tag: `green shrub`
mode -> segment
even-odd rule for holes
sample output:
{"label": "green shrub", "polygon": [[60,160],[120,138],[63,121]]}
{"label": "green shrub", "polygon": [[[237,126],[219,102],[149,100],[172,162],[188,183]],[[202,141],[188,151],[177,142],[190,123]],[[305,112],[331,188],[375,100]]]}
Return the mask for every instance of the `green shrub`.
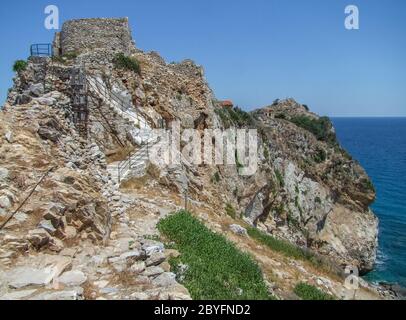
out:
{"label": "green shrub", "polygon": [[275,174],[281,188],[282,186],[282,189],[285,185],[284,180],[282,175],[278,169],[276,169],[275,172]]}
{"label": "green shrub", "polygon": [[212,180],[212,182],[215,183],[219,183],[221,179],[219,172],[218,171],[213,175]]}
{"label": "green shrub", "polygon": [[318,149],[316,154],[315,154],[313,158],[316,163],[321,163],[325,162],[327,158],[327,154],[326,151],[320,148],[321,149]]}
{"label": "green shrub", "polygon": [[371,180],[367,178],[362,181],[362,186],[364,189],[364,190],[376,192],[375,188]]}
{"label": "green shrub", "polygon": [[17,60],[16,62],[15,60],[13,67],[13,71],[19,73],[25,70],[26,70],[26,69],[28,65],[27,61],[21,60]]}
{"label": "green shrub", "polygon": [[234,219],[236,218],[236,211],[233,206],[229,203],[228,203],[225,208],[226,214],[229,216]]}
{"label": "green shrub", "polygon": [[334,297],[322,291],[314,286],[308,284],[302,283],[300,283],[296,285],[293,292],[303,300],[334,300]]}
{"label": "green shrub", "polygon": [[270,159],[269,149],[266,147],[264,149],[264,156],[267,161],[271,160]]}
{"label": "green shrub", "polygon": [[[272,299],[269,295],[260,269],[250,256],[240,251],[224,237],[211,231],[195,218],[185,211],[181,211],[162,220],[158,224],[158,230],[170,241],[174,241],[182,256],[170,261],[174,271],[178,274],[178,279],[189,291],[193,299],[198,300],[252,300],[250,299],[261,300]],[[188,266],[186,271],[179,267],[180,263]]]}
{"label": "green shrub", "polygon": [[113,61],[115,67],[119,69],[129,70],[139,74],[141,73],[141,69],[139,63],[136,58],[127,56],[122,53],[118,53],[115,57]]}
{"label": "green shrub", "polygon": [[254,121],[251,115],[240,108],[239,107],[231,108],[222,107],[220,108],[216,108],[215,111],[220,118],[225,128],[236,127],[246,127],[253,126],[254,122]]}
{"label": "green shrub", "polygon": [[282,113],[278,113],[280,114],[276,114],[275,117],[277,119],[287,120],[286,119],[286,115]]}
{"label": "green shrub", "polygon": [[328,143],[333,145],[337,144],[336,136],[332,129],[332,123],[328,117],[312,118],[304,115],[300,115],[294,117],[290,119],[291,122],[304,129],[314,134],[317,139]]}

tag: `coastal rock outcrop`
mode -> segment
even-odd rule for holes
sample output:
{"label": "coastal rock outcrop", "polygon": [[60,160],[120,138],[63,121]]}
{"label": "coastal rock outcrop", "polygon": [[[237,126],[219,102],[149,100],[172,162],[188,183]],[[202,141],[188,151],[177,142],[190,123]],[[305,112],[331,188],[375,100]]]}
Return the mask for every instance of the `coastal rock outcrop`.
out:
{"label": "coastal rock outcrop", "polygon": [[[269,234],[326,257],[341,267],[355,266],[364,274],[372,269],[376,258],[378,226],[378,220],[369,208],[375,197],[373,185],[364,170],[339,144],[330,120],[314,114],[293,99],[275,101],[273,105],[249,113],[237,108],[223,107],[205,80],[203,68],[190,60],[169,64],[155,52],[145,53],[134,46],[127,19],[84,19],[67,22],[55,38],[54,47],[58,54],[54,57],[30,57],[26,69],[18,73],[0,116],[0,224],[5,223],[0,232],[0,271],[6,270],[13,281],[0,288],[0,296],[51,299],[113,298],[122,299],[190,299],[189,293],[170,271],[168,252],[161,241],[150,240],[159,236],[155,225],[161,217],[185,207],[193,210],[218,232],[225,232],[217,219],[233,219],[226,226],[247,249],[247,228],[251,225]],[[178,164],[161,167],[150,163],[149,156],[152,146],[165,143],[158,139],[153,130],[171,129],[173,122],[179,123],[181,134],[187,129],[195,129],[201,137],[207,129],[226,129],[232,127],[257,130],[259,159],[257,172],[249,176],[239,175],[239,158],[235,166],[223,165],[193,164],[182,155]],[[85,93],[86,112],[77,107],[83,97],[76,88],[76,79]],[[264,264],[276,269],[284,264],[263,257]],[[52,259],[70,262],[56,269]],[[131,68],[123,68],[116,59],[124,59]],[[44,269],[33,278],[34,268]],[[36,292],[38,286],[46,288],[46,292]],[[44,255],[53,262],[43,264]],[[55,288],[49,286],[55,279]]]}

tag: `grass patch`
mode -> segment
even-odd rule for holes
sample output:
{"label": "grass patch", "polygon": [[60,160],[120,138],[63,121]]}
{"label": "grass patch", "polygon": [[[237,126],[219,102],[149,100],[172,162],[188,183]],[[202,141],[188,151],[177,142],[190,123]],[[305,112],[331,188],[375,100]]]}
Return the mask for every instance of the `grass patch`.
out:
{"label": "grass patch", "polygon": [[311,258],[309,254],[300,248],[286,241],[277,239],[253,227],[249,227],[247,230],[250,237],[264,244],[274,251],[279,252],[291,257],[298,259],[307,260]]}
{"label": "grass patch", "polygon": [[229,203],[228,202],[225,208],[226,214],[232,218],[235,219],[236,217],[236,211],[233,206]]}
{"label": "grass patch", "polygon": [[[252,299],[265,300],[270,298],[259,267],[248,254],[242,253],[232,243],[222,236],[211,231],[189,213],[185,211],[181,211],[160,221],[158,225],[159,230],[168,240],[176,243],[177,249],[181,252],[181,256],[170,261],[172,266],[179,276],[179,269],[183,269],[178,279],[186,286],[194,300],[248,300]],[[178,265],[181,263],[188,266],[186,271]]]}
{"label": "grass patch", "polygon": [[[253,227],[248,227],[247,230],[249,236],[270,248],[272,250],[284,254],[284,255],[292,258],[309,262],[312,265],[317,269],[321,270],[328,273],[333,274],[339,277],[343,277],[343,270],[336,264],[334,262],[307,249],[299,247],[287,241],[283,240],[277,239]],[[293,218],[291,213],[288,214],[289,223],[300,229],[299,223]]]}
{"label": "grass patch", "polygon": [[18,60],[14,62],[13,67],[13,71],[19,73],[25,70],[27,70],[26,69],[28,65],[27,61],[23,60]]}
{"label": "grass patch", "polygon": [[139,74],[141,73],[141,69],[138,60],[133,57],[129,57],[125,55],[122,53],[118,53],[115,57],[113,61],[114,65],[117,69],[120,69],[129,70]]}
{"label": "grass patch", "polygon": [[307,284],[301,282],[301,283],[297,284],[294,289],[294,293],[298,296],[303,300],[334,300],[334,297],[322,291],[314,286]]}

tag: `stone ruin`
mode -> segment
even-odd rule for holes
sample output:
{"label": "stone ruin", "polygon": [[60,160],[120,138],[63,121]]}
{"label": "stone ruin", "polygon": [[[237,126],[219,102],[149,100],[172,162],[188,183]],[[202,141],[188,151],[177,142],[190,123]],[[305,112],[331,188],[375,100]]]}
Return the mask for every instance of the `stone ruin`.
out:
{"label": "stone ruin", "polygon": [[122,52],[126,54],[130,53],[131,49],[134,45],[129,25],[128,18],[96,18],[92,19],[80,19],[67,21],[63,24],[61,32],[56,32],[53,44],[53,51],[55,56],[61,56],[70,53],[81,53],[87,51],[91,51],[99,49],[110,50],[114,52]]}

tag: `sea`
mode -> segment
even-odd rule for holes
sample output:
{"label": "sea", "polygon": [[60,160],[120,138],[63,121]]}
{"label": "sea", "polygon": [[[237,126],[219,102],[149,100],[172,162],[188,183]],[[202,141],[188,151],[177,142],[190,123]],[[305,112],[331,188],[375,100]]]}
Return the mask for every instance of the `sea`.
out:
{"label": "sea", "polygon": [[332,118],[340,143],[365,169],[375,185],[377,192],[377,197],[372,209],[379,218],[380,222],[378,257],[374,271],[367,275],[366,279],[372,282],[383,282],[400,285],[406,289],[406,118]]}

